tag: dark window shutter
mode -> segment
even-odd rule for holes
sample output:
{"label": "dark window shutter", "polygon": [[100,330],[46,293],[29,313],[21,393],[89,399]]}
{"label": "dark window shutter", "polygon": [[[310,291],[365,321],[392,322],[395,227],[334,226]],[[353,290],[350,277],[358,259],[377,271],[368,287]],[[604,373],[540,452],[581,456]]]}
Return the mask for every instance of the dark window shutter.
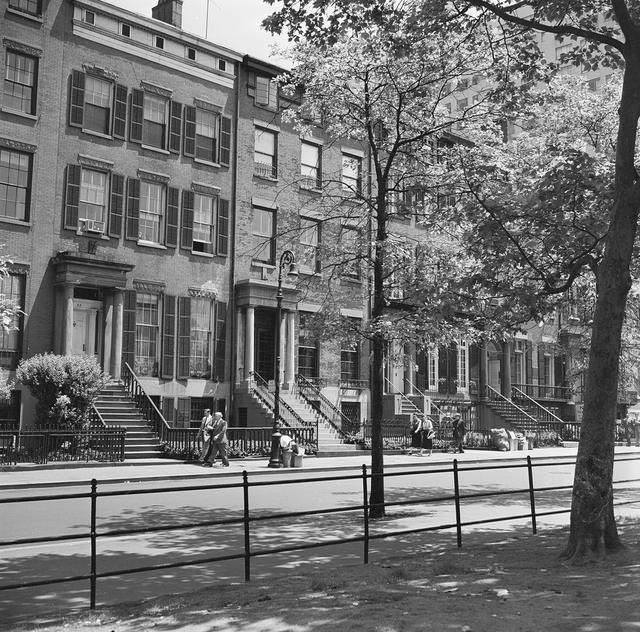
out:
{"label": "dark window shutter", "polygon": [[319,221],[317,224],[317,239],[316,258],[316,262],[315,269],[316,273],[320,273],[322,268],[322,263],[320,255],[321,250],[322,238],[322,225]]}
{"label": "dark window shutter", "polygon": [[124,140],[126,136],[126,116],[128,92],[127,87],[120,84],[115,84],[113,118],[113,137]]}
{"label": "dark window shutter", "polygon": [[544,346],[541,342],[538,346],[538,381],[542,386],[545,382],[544,361]]}
{"label": "dark window shutter", "polygon": [[178,229],[179,207],[179,189],[172,187],[168,187],[167,196],[166,228],[165,239],[165,245],[168,247],[177,247],[178,241]]}
{"label": "dark window shutter", "polygon": [[176,298],[173,296],[164,296],[164,303],[163,327],[162,340],[162,348],[161,377],[167,379],[173,379],[174,375],[175,343]]}
{"label": "dark window shutter", "polygon": [[187,379],[189,375],[190,343],[190,297],[178,297],[178,362],[177,379]]}
{"label": "dark window shutter", "polygon": [[65,228],[76,230],[78,226],[79,199],[81,175],[81,166],[69,164],[67,167],[66,190],[65,197],[65,215],[64,224]]}
{"label": "dark window shutter", "polygon": [[167,397],[163,396],[162,401],[162,412],[164,419],[172,425],[175,420],[175,398],[171,397]]}
{"label": "dark window shutter", "polygon": [[195,155],[196,120],[196,108],[192,106],[184,106],[184,145],[183,152],[185,156],[194,157]]}
{"label": "dark window shutter", "polygon": [[278,178],[278,134],[274,134],[274,153],[272,170],[272,174],[273,178]]}
{"label": "dark window shutter", "polygon": [[225,166],[229,166],[230,162],[231,140],[231,117],[221,116],[220,123],[219,161],[219,163]]}
{"label": "dark window shutter", "polygon": [[133,290],[125,290],[124,295],[123,324],[122,357],[122,366],[128,364],[132,371],[134,370],[135,354],[136,328],[136,292]]}
{"label": "dark window shutter", "polygon": [[322,187],[322,180],[323,176],[322,171],[322,160],[323,156],[322,147],[318,145],[318,157],[317,168],[316,187],[320,190]]}
{"label": "dark window shutter", "polygon": [[70,110],[69,113],[69,123],[71,126],[82,127],[83,123],[84,92],[85,90],[85,76],[83,72],[75,70],[73,69],[71,79]]}
{"label": "dark window shutter", "polygon": [[218,199],[217,236],[217,254],[226,256],[228,254],[229,232],[229,201],[225,199]]}
{"label": "dark window shutter", "polygon": [[142,143],[143,139],[143,128],[144,106],[144,91],[137,89],[133,89],[131,98],[130,121],[130,142]]}
{"label": "dark window shutter", "polygon": [[127,184],[127,199],[126,238],[138,241],[139,231],[139,215],[140,193],[140,181],[133,178],[129,178]]}
{"label": "dark window shutter", "polygon": [[525,354],[526,352],[525,361],[525,367],[526,365],[525,374],[523,380],[524,384],[529,384],[533,382],[533,346],[531,341],[526,341]]}
{"label": "dark window shutter", "polygon": [[111,201],[109,219],[109,228],[108,233],[110,236],[119,238],[122,234],[122,222],[124,210],[124,176],[117,174],[112,174],[111,179]]}
{"label": "dark window shutter", "polygon": [[177,102],[172,101],[170,105],[170,123],[169,146],[169,151],[175,153],[179,153],[180,151],[181,130],[182,122],[182,104]]}
{"label": "dark window shutter", "polygon": [[182,214],[181,237],[181,248],[191,250],[193,243],[193,229],[194,207],[194,193],[189,190],[183,190],[182,199]]}
{"label": "dark window shutter", "polygon": [[216,302],[215,334],[214,378],[221,382],[224,381],[226,337],[226,322],[227,302]]}

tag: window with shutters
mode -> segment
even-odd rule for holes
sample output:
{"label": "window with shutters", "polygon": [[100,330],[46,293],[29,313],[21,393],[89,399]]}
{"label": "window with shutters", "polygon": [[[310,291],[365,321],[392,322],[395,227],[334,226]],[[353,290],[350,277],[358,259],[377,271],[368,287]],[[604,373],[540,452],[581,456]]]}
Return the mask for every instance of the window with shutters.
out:
{"label": "window with shutters", "polygon": [[301,187],[314,190],[322,188],[321,163],[321,146],[305,142],[301,142]]}
{"label": "window with shutters", "polygon": [[126,127],[128,90],[125,86],[116,83],[96,70],[97,74],[73,70],[71,78],[71,86],[69,112],[69,125],[80,128],[86,133],[120,139],[125,139]]}
{"label": "window with shutters", "polygon": [[149,376],[158,376],[158,351],[159,327],[159,295],[137,292],[136,297],[136,326],[134,371],[136,375]]}
{"label": "window with shutters", "polygon": [[9,0],[9,7],[14,10],[31,15],[36,16],[40,16],[42,12],[42,6],[40,0]]}
{"label": "window with shutters", "polygon": [[35,116],[36,110],[36,103],[38,72],[38,58],[11,49],[7,49],[6,54],[5,76],[2,107]]}
{"label": "window with shutters", "polygon": [[274,257],[275,241],[275,212],[271,210],[254,207],[253,211],[252,232],[254,238],[253,259],[255,261],[271,264],[273,265],[275,261]]}
{"label": "window with shutters", "polygon": [[192,377],[209,379],[211,375],[211,362],[212,316],[213,302],[207,298],[191,298],[190,344],[189,375]]}
{"label": "window with shutters", "polygon": [[226,166],[230,165],[231,137],[231,118],[221,114],[218,107],[196,99],[196,106],[184,106],[184,137],[183,152],[185,156],[191,157],[197,162]]}
{"label": "window with shutters", "polygon": [[[11,322],[5,327],[0,328],[0,367],[4,369],[15,370],[21,355],[21,345],[23,325],[23,313],[14,315]],[[0,277],[0,298],[3,300],[9,300],[15,302],[20,308],[24,308],[25,275],[19,275],[9,274]]]}
{"label": "window with shutters", "polygon": [[166,186],[160,183],[150,182],[142,180],[140,183],[140,200],[138,224],[138,229],[139,241],[160,244],[163,233],[163,219],[166,202],[165,191]]}
{"label": "window with shutters", "polygon": [[196,190],[182,190],[181,248],[200,254],[228,256],[229,224],[229,201],[218,197],[216,189],[203,185],[194,183],[192,187]]}
{"label": "window with shutters", "polygon": [[166,147],[167,141],[168,105],[168,100],[162,97],[147,93],[144,95],[143,118],[143,144],[152,147],[163,149]]}
{"label": "window with shutters", "polygon": [[254,103],[256,105],[270,109],[278,109],[278,88],[277,83],[267,76],[254,73],[249,73],[248,79],[247,90],[249,96],[253,97]]}
{"label": "window with shutters", "polygon": [[31,192],[32,164],[32,154],[16,151],[6,148],[0,148],[0,219],[5,219],[29,222],[29,212]]}
{"label": "window with shutters", "polygon": [[272,131],[258,127],[255,127],[255,134],[254,165],[254,175],[265,178],[273,179],[277,178],[277,134]]}

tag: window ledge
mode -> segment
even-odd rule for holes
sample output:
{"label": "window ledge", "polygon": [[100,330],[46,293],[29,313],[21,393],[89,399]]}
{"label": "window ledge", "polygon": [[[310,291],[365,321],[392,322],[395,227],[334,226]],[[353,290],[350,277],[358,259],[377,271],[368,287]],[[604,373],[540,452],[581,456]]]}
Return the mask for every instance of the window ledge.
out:
{"label": "window ledge", "polygon": [[215,253],[209,253],[198,251],[191,250],[191,254],[195,256],[207,258],[212,259],[215,257]]}
{"label": "window ledge", "polygon": [[19,10],[11,7],[7,7],[6,13],[21,17],[39,24],[42,25],[43,23],[43,17],[35,15],[25,12]]}
{"label": "window ledge", "polygon": [[0,222],[5,223],[17,225],[19,226],[30,227],[33,225],[30,221],[26,221],[7,217],[0,216]]}
{"label": "window ledge", "polygon": [[82,128],[83,133],[96,137],[109,140],[113,140],[113,136],[99,132],[90,129]]}
{"label": "window ledge", "polygon": [[167,246],[158,243],[142,240],[137,240],[137,245],[156,249],[163,250],[167,250]]}
{"label": "window ledge", "polygon": [[221,167],[221,164],[216,162],[210,161],[205,160],[201,158],[194,157],[194,162],[198,164],[202,164],[208,166],[219,168]]}
{"label": "window ledge", "polygon": [[261,180],[266,181],[277,183],[278,182],[278,178],[277,177],[267,176],[255,173],[254,172],[253,177]]}
{"label": "window ledge", "polygon": [[5,107],[1,107],[0,110],[5,113],[25,118],[33,122],[37,122],[39,116],[26,113],[22,111],[9,108]]}
{"label": "window ledge", "polygon": [[140,144],[143,149],[151,151],[165,155],[170,155],[170,151],[161,148],[149,146],[144,144]]}
{"label": "window ledge", "polygon": [[313,270],[309,268],[305,268],[298,266],[298,270],[300,274],[305,276],[321,278],[322,274]]}
{"label": "window ledge", "polygon": [[316,187],[312,187],[302,184],[300,184],[300,190],[308,193],[317,194],[321,194],[323,190]]}
{"label": "window ledge", "polygon": [[362,278],[358,278],[346,276],[342,276],[341,279],[342,282],[346,282],[354,284],[361,284],[362,282]]}
{"label": "window ledge", "polygon": [[273,264],[256,260],[252,260],[251,265],[253,267],[260,268],[271,271],[276,269],[276,266]]}

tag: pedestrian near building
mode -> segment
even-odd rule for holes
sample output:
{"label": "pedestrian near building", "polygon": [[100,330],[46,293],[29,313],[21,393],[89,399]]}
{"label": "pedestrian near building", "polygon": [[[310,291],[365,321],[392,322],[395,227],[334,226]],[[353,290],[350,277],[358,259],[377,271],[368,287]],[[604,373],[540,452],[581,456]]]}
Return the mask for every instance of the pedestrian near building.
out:
{"label": "pedestrian near building", "polygon": [[422,450],[422,436],[423,422],[421,418],[416,414],[412,414],[411,419],[411,443],[410,454],[415,455],[419,454]]}
{"label": "pedestrian near building", "polygon": [[207,424],[205,431],[209,430],[211,435],[209,452],[205,460],[205,465],[210,466],[214,466],[216,456],[219,454],[223,467],[228,467],[229,463],[227,455],[228,442],[227,435],[227,422],[224,420],[221,412],[216,412],[210,424]]}
{"label": "pedestrian near building", "polygon": [[427,417],[425,417],[422,423],[422,442],[420,455],[424,455],[426,449],[427,452],[427,456],[431,456],[433,447],[433,439],[435,435],[433,424],[431,420]]}
{"label": "pedestrian near building", "polygon": [[464,453],[463,444],[464,446],[464,439],[467,431],[465,422],[462,418],[461,414],[457,412],[453,416],[453,421],[452,425],[454,449],[454,452]]}
{"label": "pedestrian near building", "polygon": [[211,437],[210,432],[207,431],[207,426],[212,420],[211,411],[206,407],[196,439],[196,443],[199,451],[199,459],[200,463],[204,463],[210,447],[210,441]]}

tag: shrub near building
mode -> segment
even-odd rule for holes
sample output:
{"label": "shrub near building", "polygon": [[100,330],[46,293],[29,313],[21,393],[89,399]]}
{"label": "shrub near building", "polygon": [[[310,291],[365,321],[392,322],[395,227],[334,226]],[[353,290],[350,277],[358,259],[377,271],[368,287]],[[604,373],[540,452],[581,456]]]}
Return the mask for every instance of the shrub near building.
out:
{"label": "shrub near building", "polygon": [[51,425],[61,428],[80,429],[88,425],[88,411],[109,379],[107,374],[103,373],[95,357],[82,355],[66,356],[51,354],[41,354],[22,361],[17,368],[16,379],[28,388],[37,401],[36,410],[36,425]]}

